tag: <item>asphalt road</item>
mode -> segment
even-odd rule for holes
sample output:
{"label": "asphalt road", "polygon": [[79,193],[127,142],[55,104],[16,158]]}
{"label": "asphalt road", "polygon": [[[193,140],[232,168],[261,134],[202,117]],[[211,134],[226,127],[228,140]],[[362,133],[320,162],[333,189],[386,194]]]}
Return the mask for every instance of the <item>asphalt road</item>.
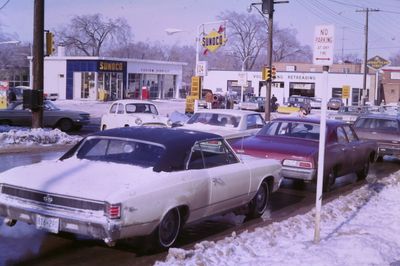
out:
{"label": "asphalt road", "polygon": [[[18,223],[14,228],[4,227],[0,232],[1,236],[0,247],[0,265],[127,265],[152,265],[158,260],[164,260],[167,253],[150,254],[144,253],[141,249],[142,240],[138,239],[130,241],[120,242],[113,248],[106,247],[103,242],[66,234],[62,235],[54,235],[36,230],[34,226]],[[239,233],[245,230],[249,230],[307,212],[315,206],[315,186],[310,184],[301,184],[286,179],[279,190],[271,197],[270,214],[263,218],[244,222],[244,216],[232,214],[218,215],[185,227],[177,243],[178,247],[185,248],[192,248],[195,243],[205,240],[214,241],[221,239],[229,235],[234,231]],[[338,178],[333,191],[324,195],[323,203],[329,201],[339,196],[347,193],[367,183],[367,181],[356,181],[354,174]],[[369,177],[382,178],[399,169],[400,164],[399,160],[385,158],[384,162],[374,164],[371,169]],[[18,154],[11,158],[6,158],[13,155],[0,155],[0,161],[5,162],[32,162],[59,157],[60,151],[47,154],[41,153],[32,155],[31,159],[27,159],[27,155]]]}

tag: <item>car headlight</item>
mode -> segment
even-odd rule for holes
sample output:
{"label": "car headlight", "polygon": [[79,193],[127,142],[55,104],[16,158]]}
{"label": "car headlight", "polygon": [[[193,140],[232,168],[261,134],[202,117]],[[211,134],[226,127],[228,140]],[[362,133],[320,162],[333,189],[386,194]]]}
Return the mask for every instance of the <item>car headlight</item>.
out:
{"label": "car headlight", "polygon": [[289,159],[285,159],[284,161],[283,159],[282,165],[285,166],[295,167],[304,168],[310,169],[313,168],[313,163],[309,161],[293,160]]}
{"label": "car headlight", "polygon": [[138,117],[135,121],[135,123],[138,125],[140,125],[144,122],[139,118]]}

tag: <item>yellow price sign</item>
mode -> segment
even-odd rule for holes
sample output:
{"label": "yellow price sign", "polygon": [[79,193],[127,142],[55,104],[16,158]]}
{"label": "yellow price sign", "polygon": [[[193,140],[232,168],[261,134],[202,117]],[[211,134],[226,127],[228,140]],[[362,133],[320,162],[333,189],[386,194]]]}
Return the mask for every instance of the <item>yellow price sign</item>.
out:
{"label": "yellow price sign", "polygon": [[342,86],[342,97],[343,99],[347,99],[350,98],[350,86],[346,85]]}

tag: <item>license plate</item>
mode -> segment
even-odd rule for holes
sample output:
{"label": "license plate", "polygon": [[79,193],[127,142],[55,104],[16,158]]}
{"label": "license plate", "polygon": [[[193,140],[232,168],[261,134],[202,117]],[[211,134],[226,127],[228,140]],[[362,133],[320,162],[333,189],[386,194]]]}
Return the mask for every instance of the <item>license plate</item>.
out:
{"label": "license plate", "polygon": [[59,231],[59,218],[55,218],[42,216],[40,215],[36,215],[36,228],[38,229],[42,229],[48,231],[52,233],[58,233]]}

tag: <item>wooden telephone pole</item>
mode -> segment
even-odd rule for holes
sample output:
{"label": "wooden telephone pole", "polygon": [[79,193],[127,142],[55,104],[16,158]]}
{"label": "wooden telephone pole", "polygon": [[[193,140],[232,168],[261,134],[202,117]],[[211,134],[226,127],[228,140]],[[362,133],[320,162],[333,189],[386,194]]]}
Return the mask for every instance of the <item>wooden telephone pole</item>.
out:
{"label": "wooden telephone pole", "polygon": [[[44,77],[43,73],[44,51],[44,0],[34,0],[34,18],[33,41],[33,56],[32,60],[33,70],[32,98],[38,97],[35,99],[38,103],[37,108],[32,108],[32,128],[39,128],[43,127],[43,97]],[[30,99],[34,101],[34,99]]]}

